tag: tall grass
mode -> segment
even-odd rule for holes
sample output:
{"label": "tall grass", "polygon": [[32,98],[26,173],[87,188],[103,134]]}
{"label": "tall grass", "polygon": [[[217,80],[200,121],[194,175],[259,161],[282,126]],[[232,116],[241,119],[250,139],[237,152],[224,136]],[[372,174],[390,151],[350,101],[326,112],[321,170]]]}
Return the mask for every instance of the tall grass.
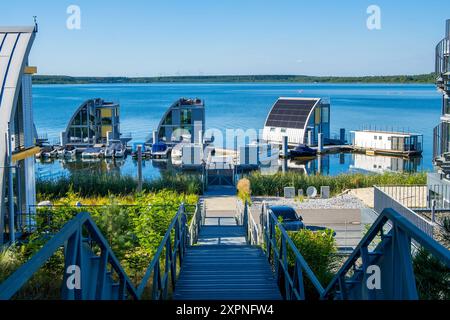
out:
{"label": "tall grass", "polygon": [[336,176],[328,176],[318,175],[308,176],[298,172],[277,173],[273,175],[263,175],[258,172],[253,172],[246,177],[249,179],[253,196],[271,196],[282,195],[284,187],[288,186],[306,190],[309,186],[313,186],[319,189],[322,186],[330,186],[331,194],[338,194],[348,189],[370,187],[374,185],[403,185],[426,184],[426,173],[415,173],[411,174],[405,173],[364,174],[343,174]]}
{"label": "tall grass", "polygon": [[[73,191],[84,197],[94,197],[112,195],[131,195],[136,192],[138,185],[137,180],[130,176],[97,174],[75,173],[69,176],[59,178],[55,180],[38,180],[36,184],[38,199],[56,199],[64,197],[69,191]],[[187,175],[168,173],[164,173],[160,178],[149,180],[144,180],[143,185],[143,191],[156,192],[163,190],[171,190],[179,193],[194,194],[201,194],[202,190],[202,181],[200,177],[195,175]]]}

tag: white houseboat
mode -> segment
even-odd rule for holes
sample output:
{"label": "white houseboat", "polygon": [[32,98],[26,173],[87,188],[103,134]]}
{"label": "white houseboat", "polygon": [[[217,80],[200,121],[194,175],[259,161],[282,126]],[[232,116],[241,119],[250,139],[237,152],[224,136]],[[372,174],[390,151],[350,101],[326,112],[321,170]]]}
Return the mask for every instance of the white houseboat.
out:
{"label": "white houseboat", "polygon": [[360,130],[356,131],[351,131],[352,148],[356,151],[360,151],[370,155],[377,154],[408,156],[420,155],[422,152],[423,140],[423,136],[419,134],[400,132],[396,132],[368,130]]}

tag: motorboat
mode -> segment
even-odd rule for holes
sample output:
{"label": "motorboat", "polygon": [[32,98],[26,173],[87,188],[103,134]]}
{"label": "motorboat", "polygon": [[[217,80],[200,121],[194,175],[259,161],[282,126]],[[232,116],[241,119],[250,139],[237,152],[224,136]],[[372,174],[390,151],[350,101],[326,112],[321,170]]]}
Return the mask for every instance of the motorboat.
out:
{"label": "motorboat", "polygon": [[76,156],[77,150],[76,148],[66,148],[65,150],[64,157],[67,158],[74,158]]}
{"label": "motorboat", "polygon": [[106,147],[104,151],[104,157],[106,158],[110,158],[114,157],[115,151],[115,146],[113,145]]}
{"label": "motorboat", "polygon": [[114,152],[114,158],[121,158],[125,157],[126,148],[121,144],[116,144],[115,147]]}
{"label": "motorboat", "polygon": [[57,149],[53,149],[53,150],[49,152],[50,159],[51,158],[56,158],[58,155],[58,151]]}
{"label": "motorboat", "polygon": [[311,148],[304,144],[300,144],[293,149],[289,151],[289,154],[291,158],[304,157],[309,157],[314,156],[318,153],[317,152],[316,150]]}
{"label": "motorboat", "polygon": [[82,154],[82,159],[86,159],[99,158],[101,155],[103,150],[101,149],[103,148],[95,147],[90,147],[92,148],[87,148]]}
{"label": "motorboat", "polygon": [[58,147],[55,149],[57,152],[57,157],[59,158],[63,158],[65,155],[65,149],[62,147]]}
{"label": "motorboat", "polygon": [[157,158],[161,159],[163,158],[167,158],[168,156],[169,151],[170,151],[168,146],[163,142],[157,142],[159,143],[155,143],[152,145],[151,154],[152,158]]}

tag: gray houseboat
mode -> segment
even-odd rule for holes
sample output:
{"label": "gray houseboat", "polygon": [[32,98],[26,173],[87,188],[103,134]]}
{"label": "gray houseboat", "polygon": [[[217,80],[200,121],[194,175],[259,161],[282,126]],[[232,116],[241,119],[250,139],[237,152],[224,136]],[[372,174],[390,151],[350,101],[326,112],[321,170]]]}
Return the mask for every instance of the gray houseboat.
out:
{"label": "gray houseboat", "polygon": [[111,140],[121,140],[119,114],[120,116],[120,106],[116,103],[104,101],[103,99],[98,98],[88,100],[81,104],[77,109],[70,120],[65,131],[61,133],[61,145],[82,148],[86,148],[91,147],[97,144],[106,144]]}
{"label": "gray houseboat", "polygon": [[169,109],[164,114],[152,139],[151,143],[163,142],[170,146],[172,146],[182,141],[194,143],[199,143],[203,141],[205,122],[205,104],[201,99],[181,98],[171,105]]}

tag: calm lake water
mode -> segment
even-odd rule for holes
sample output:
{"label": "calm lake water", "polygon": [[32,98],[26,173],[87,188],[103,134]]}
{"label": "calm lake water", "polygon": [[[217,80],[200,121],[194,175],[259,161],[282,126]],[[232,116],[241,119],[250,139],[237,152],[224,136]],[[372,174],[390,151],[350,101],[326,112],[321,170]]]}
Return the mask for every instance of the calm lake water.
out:
{"label": "calm lake water", "polygon": [[[206,104],[206,127],[221,129],[261,129],[264,125],[267,114],[278,97],[282,96],[331,98],[331,125],[332,135],[338,135],[339,129],[345,127],[347,131],[370,126],[379,129],[392,129],[409,131],[424,134],[424,151],[422,159],[406,162],[386,157],[370,157],[352,154],[326,156],[314,161],[307,163],[292,163],[292,167],[304,166],[309,173],[316,172],[318,167],[323,174],[335,174],[351,171],[380,171],[390,163],[390,167],[406,168],[410,170],[432,170],[432,129],[439,121],[441,102],[441,97],[433,85],[336,84],[257,84],[235,83],[231,84],[112,84],[90,85],[37,85],[33,87],[34,109],[35,122],[39,134],[47,134],[50,142],[56,142],[59,138],[59,133],[64,130],[70,117],[82,102],[91,98],[100,98],[119,102],[121,106],[121,132],[131,133],[134,141],[143,141],[157,126],[166,109],[179,97],[198,97],[204,99]],[[58,161],[37,165],[38,175],[44,176],[75,170],[115,170],[125,174],[136,175],[136,164],[129,156],[125,161],[118,163],[103,161],[83,164]],[[146,161],[143,175],[148,178],[158,176],[161,168],[165,168],[168,164]]]}

